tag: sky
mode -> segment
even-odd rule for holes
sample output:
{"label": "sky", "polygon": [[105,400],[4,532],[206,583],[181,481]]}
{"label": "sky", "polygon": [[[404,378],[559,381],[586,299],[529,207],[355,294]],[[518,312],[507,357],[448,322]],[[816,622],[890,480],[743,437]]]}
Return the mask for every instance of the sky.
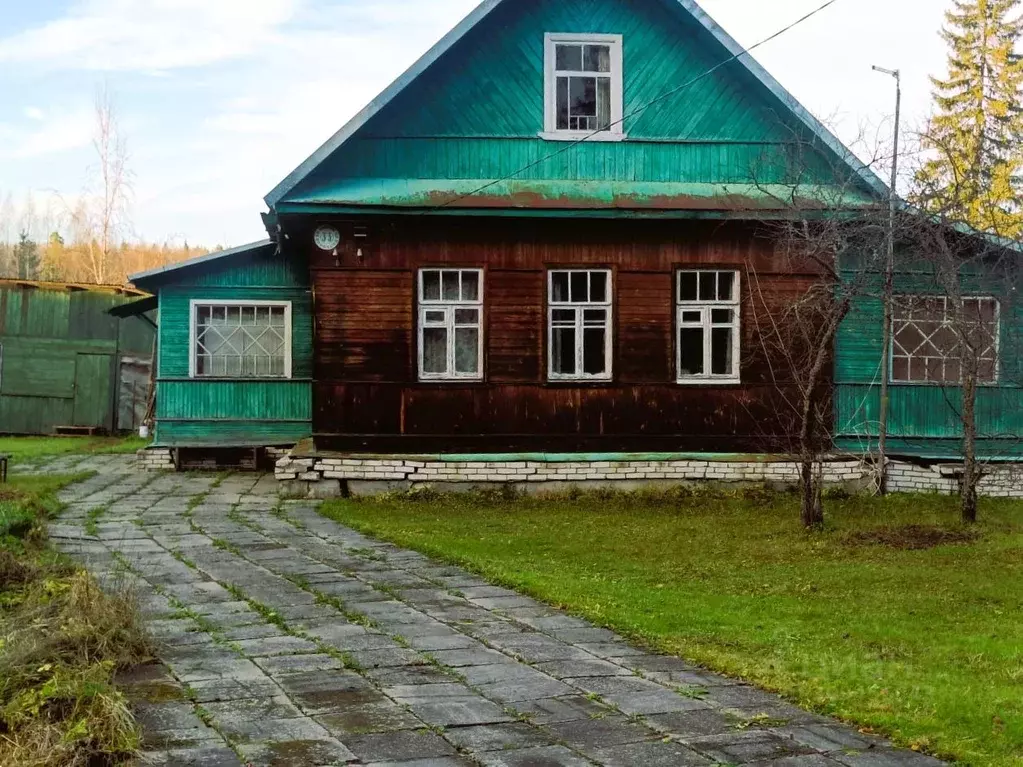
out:
{"label": "sky", "polygon": [[[106,88],[116,104],[133,171],[131,213],[133,235],[150,241],[232,246],[264,237],[259,213],[267,209],[261,198],[429,48],[478,3],[471,0],[0,0],[0,198],[10,192],[19,206],[28,197],[71,200],[85,191],[95,167],[93,106],[98,89]],[[894,103],[894,81],[871,70],[872,64],[903,71],[905,129],[921,128],[930,109],[930,74],[944,74],[946,50],[938,35],[949,0],[838,0],[828,9],[753,54],[805,106],[832,125],[845,142],[890,134]],[[822,0],[700,0],[704,9],[744,46],[762,40],[822,4]]]}

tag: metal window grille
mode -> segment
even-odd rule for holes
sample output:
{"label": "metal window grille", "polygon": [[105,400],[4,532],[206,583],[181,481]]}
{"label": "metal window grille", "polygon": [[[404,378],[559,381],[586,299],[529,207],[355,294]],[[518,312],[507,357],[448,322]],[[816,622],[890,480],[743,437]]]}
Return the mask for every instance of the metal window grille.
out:
{"label": "metal window grille", "polygon": [[962,362],[975,358],[980,384],[997,384],[999,372],[999,347],[1000,305],[997,299],[986,297],[964,298],[962,304],[962,323],[958,322],[955,299],[944,296],[897,296],[893,306],[892,381],[896,383],[937,384],[961,384],[963,375]]}
{"label": "metal window grille", "polygon": [[233,378],[290,378],[289,340],[290,336],[290,304],[282,303],[238,304],[194,303],[194,373],[196,377]]}

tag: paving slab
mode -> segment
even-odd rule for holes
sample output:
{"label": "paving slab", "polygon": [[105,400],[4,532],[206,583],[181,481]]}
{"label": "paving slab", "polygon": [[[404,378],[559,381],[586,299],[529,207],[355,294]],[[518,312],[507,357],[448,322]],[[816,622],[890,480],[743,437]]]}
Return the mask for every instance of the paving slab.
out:
{"label": "paving slab", "polygon": [[[944,763],[801,710],[772,694],[718,675],[680,659],[634,646],[616,633],[412,551],[377,541],[318,515],[312,502],[279,502],[273,477],[254,475],[146,475],[136,471],[131,456],[64,457],[39,473],[72,465],[98,474],[60,493],[69,506],[51,531],[56,545],[104,577],[134,584],[163,661],[121,676],[145,732],[142,764],[208,767],[362,765],[380,767],[689,766],[725,764],[755,767],[935,767]],[[92,508],[107,509],[93,536],[86,529]],[[126,573],[118,566],[115,553],[130,563]]]}

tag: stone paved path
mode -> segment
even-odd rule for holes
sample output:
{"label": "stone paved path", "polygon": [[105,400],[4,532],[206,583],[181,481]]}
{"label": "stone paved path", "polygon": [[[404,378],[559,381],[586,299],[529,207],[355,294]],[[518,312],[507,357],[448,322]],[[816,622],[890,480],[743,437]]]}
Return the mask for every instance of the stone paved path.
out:
{"label": "stone paved path", "polygon": [[782,767],[911,767],[943,764],[793,707],[774,696],[683,662],[637,649],[615,634],[410,551],[373,540],[317,515],[309,502],[278,502],[272,476],[148,475],[134,469],[131,458],[64,459],[41,470],[90,469],[99,473],[64,492],[70,508],[50,530],[55,543],[101,576],[136,587],[161,648],[160,662],[123,680],[146,731],[147,765],[277,765],[293,767],[345,764],[411,767],[593,765],[775,765]]}

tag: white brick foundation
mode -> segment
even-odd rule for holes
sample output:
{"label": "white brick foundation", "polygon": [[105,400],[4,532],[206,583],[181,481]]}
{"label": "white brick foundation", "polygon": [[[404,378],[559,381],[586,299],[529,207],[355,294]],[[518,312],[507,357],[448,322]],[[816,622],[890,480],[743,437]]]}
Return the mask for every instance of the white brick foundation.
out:
{"label": "white brick foundation", "polygon": [[[137,451],[138,464],[143,471],[176,471],[172,449],[168,448],[148,448]],[[205,458],[190,457],[186,469],[193,471],[214,471],[218,469],[218,463],[215,455],[211,455]],[[268,459],[275,462],[288,456],[292,448],[284,447],[268,447],[264,449]]]}
{"label": "white brick foundation", "polygon": [[172,451],[168,448],[149,448],[137,451],[138,463],[139,467],[145,471],[175,471],[175,465],[173,460]]}
{"label": "white brick foundation", "polygon": [[[790,461],[670,460],[570,461],[436,461],[414,456],[370,458],[353,456],[334,458],[285,457],[277,462],[276,475],[286,495],[324,497],[341,491],[344,485],[354,494],[378,492],[390,489],[405,489],[420,485],[431,485],[453,490],[466,489],[479,486],[512,485],[527,492],[538,492],[572,486],[617,485],[627,488],[649,485],[709,481],[723,483],[765,484],[790,487],[798,482],[798,464]],[[857,459],[836,459],[824,463],[825,483],[836,486],[847,485],[860,489],[870,482],[870,469]]]}
{"label": "white brick foundation", "polygon": [[[276,477],[282,484],[282,494],[294,497],[333,497],[346,491],[356,495],[429,486],[452,491],[508,484],[519,490],[532,493],[573,487],[617,486],[626,489],[655,485],[706,482],[792,487],[798,484],[798,464],[790,460],[636,460],[604,461],[440,461],[421,456],[311,458],[283,456],[276,464]],[[892,492],[958,494],[959,465],[946,463],[927,466],[892,460],[889,465],[889,487]],[[874,488],[873,466],[857,458],[832,458],[822,465],[825,484],[860,492]],[[979,490],[982,496],[1023,497],[1023,464],[987,465]]]}
{"label": "white brick foundation", "polygon": [[[893,492],[937,492],[943,494],[958,494],[961,464],[942,463],[925,466],[906,463],[892,462],[889,468],[889,489]],[[1023,498],[1023,464],[994,464],[983,467],[983,476],[977,490],[981,496]]]}

